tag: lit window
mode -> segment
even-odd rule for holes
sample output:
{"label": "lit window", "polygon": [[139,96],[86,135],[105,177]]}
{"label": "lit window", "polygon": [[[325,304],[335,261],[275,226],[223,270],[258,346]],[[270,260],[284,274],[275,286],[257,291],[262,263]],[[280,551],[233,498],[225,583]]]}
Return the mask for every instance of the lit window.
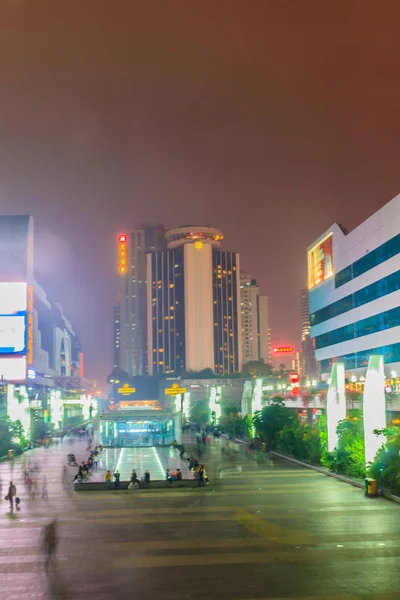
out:
{"label": "lit window", "polygon": [[164,352],[164,349],[163,348],[159,348],[159,352],[162,353]]}
{"label": "lit window", "polygon": [[163,365],[164,364],[163,361],[159,361],[159,365]]}
{"label": "lit window", "polygon": [[174,288],[174,284],[173,283],[169,285],[170,288]]}

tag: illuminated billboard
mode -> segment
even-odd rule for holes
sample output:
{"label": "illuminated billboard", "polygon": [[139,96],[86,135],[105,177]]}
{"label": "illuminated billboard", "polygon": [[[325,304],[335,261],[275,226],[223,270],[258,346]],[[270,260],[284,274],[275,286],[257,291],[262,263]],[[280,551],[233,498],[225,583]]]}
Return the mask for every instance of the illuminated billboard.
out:
{"label": "illuminated billboard", "polygon": [[294,347],[290,346],[281,346],[277,347],[274,347],[273,350],[274,353],[293,353],[294,351]]}
{"label": "illuminated billboard", "polygon": [[26,330],[27,308],[27,287],[26,283],[7,282],[0,282],[0,354],[24,354],[26,351]]}
{"label": "illuminated billboard", "polygon": [[310,250],[308,252],[308,287],[311,289],[317,286],[334,275],[333,258],[333,253],[332,234],[330,233]]}

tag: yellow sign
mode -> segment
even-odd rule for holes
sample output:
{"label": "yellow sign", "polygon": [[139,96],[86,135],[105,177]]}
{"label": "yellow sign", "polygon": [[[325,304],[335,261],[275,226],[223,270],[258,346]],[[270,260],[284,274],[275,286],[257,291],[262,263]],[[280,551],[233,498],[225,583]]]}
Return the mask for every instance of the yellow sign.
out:
{"label": "yellow sign", "polygon": [[170,395],[172,395],[185,394],[187,390],[186,388],[180,388],[178,384],[173,384],[171,388],[167,388],[165,391],[165,394]]}
{"label": "yellow sign", "polygon": [[122,401],[119,403],[120,409],[143,409],[160,410],[160,406],[158,401],[146,400],[141,401],[135,400],[127,401]]}
{"label": "yellow sign", "polygon": [[128,383],[125,383],[123,387],[122,388],[118,388],[118,393],[125,396],[128,396],[135,393],[136,392],[136,388],[131,388]]}
{"label": "yellow sign", "polygon": [[316,245],[312,249],[308,251],[308,288],[312,289],[334,275],[333,258],[333,248],[332,233],[330,233]]}
{"label": "yellow sign", "polygon": [[29,285],[27,289],[28,293],[27,294],[27,364],[32,366],[33,362],[33,303],[34,299],[33,286]]}

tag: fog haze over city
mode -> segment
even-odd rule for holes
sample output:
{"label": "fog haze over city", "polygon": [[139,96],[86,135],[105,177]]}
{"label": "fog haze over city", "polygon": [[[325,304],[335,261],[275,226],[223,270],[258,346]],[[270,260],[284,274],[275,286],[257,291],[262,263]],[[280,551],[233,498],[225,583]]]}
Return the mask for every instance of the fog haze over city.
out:
{"label": "fog haze over city", "polygon": [[399,116],[396,106],[400,52],[397,42],[397,18],[400,8],[396,1],[385,0],[385,10],[377,11],[375,1],[304,2],[256,1],[248,3],[225,0],[189,4],[176,1],[148,3],[121,0],[116,10],[106,0],[91,2],[38,0],[0,3],[0,66],[2,93],[0,100],[0,198],[3,213],[34,214],[36,224],[37,268],[49,293],[62,302],[80,334],[87,357],[87,374],[104,379],[111,366],[112,308],[116,291],[116,234],[143,223],[164,223],[166,227],[189,223],[209,224],[225,231],[224,248],[240,253],[243,268],[257,278],[263,293],[269,295],[272,338],[279,342],[298,344],[300,311],[297,289],[306,281],[305,248],[336,219],[351,229],[398,193]]}

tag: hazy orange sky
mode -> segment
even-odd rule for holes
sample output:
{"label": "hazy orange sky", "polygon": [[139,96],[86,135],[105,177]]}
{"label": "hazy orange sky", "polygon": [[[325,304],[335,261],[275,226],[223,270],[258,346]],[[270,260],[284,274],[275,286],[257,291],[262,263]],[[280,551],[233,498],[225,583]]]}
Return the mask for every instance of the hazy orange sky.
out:
{"label": "hazy orange sky", "polygon": [[350,230],[400,191],[400,78],[400,49],[398,38],[400,2],[372,0],[142,0],[11,0],[0,3],[0,204],[2,213],[33,213],[38,233],[37,272],[53,298],[61,301],[83,342],[88,375],[102,379],[112,368],[112,306],[118,290],[115,272],[115,234],[145,223],[165,223],[166,227],[189,223],[211,224],[224,230],[226,248],[241,253],[242,268],[258,279],[263,293],[270,296],[272,338],[298,344],[300,332],[299,286],[306,281],[306,247],[334,221],[340,221]]}

